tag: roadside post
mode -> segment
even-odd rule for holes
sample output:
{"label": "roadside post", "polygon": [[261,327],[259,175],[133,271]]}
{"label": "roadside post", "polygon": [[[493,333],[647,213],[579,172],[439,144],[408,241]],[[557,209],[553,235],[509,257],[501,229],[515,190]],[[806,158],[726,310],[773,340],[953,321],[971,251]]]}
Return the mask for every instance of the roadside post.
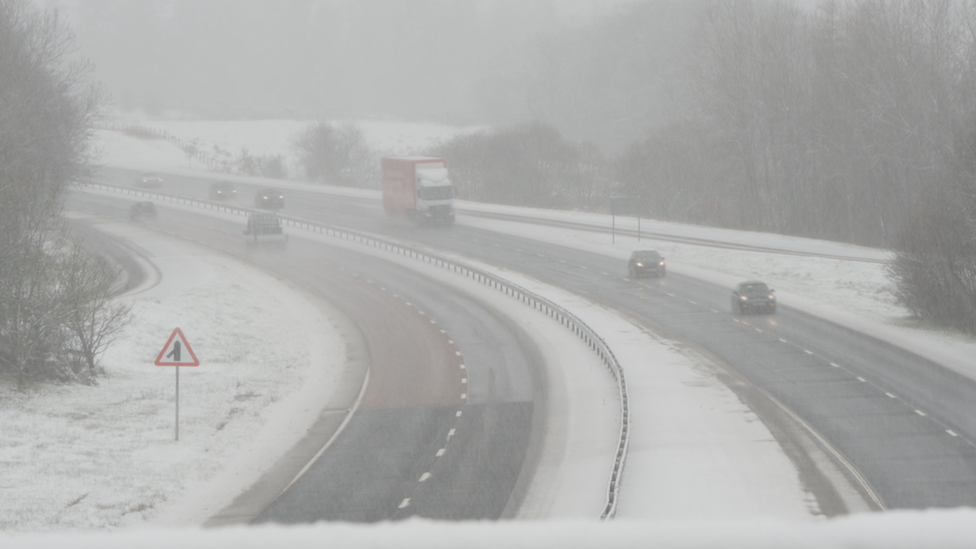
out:
{"label": "roadside post", "polygon": [[176,371],[175,378],[176,387],[175,392],[175,440],[179,441],[179,366],[197,367],[200,363],[181,329],[177,326],[155,360],[155,366],[174,366]]}
{"label": "roadside post", "polygon": [[637,217],[637,241],[641,242],[641,211],[642,197],[638,195],[636,196],[610,196],[612,221],[612,244],[615,243],[615,223],[617,215],[632,215]]}

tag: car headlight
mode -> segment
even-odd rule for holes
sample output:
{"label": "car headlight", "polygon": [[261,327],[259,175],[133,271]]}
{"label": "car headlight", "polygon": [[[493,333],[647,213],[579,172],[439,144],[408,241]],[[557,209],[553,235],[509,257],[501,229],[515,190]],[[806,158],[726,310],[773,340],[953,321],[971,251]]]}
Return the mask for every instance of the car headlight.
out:
{"label": "car headlight", "polygon": [[636,266],[641,267],[643,267],[643,263],[642,262],[638,262],[637,261]]}
{"label": "car headlight", "polygon": [[771,294],[768,296],[769,300],[775,300],[775,296],[772,294]]}
{"label": "car headlight", "polygon": [[748,297],[743,295],[744,296],[740,296],[740,299],[744,301],[748,300]]}

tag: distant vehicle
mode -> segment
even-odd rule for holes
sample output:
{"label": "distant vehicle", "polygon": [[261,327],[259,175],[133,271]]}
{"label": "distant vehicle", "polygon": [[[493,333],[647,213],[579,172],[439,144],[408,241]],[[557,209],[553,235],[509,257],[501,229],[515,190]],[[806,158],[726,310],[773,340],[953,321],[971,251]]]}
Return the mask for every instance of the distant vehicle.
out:
{"label": "distant vehicle", "polygon": [[402,216],[426,225],[452,225],[455,220],[453,201],[455,194],[455,189],[449,178],[445,160],[441,158],[413,156],[411,157],[386,157],[381,159],[381,180],[384,209],[388,215],[398,217]]}
{"label": "distant vehicle", "polygon": [[226,181],[219,181],[212,184],[209,189],[209,195],[212,200],[225,200],[235,198],[237,194],[237,190],[233,183]]}
{"label": "distant vehicle", "polygon": [[286,247],[287,237],[283,231],[280,218],[274,213],[256,212],[249,215],[248,220],[247,227],[244,232],[247,237],[246,244],[248,249],[263,248],[275,248],[282,249]]}
{"label": "distant vehicle", "polygon": [[163,183],[163,179],[161,175],[154,173],[144,173],[137,177],[136,177],[134,182],[135,186],[143,188],[157,188],[161,187]]}
{"label": "distant vehicle", "polygon": [[284,206],[284,190],[273,188],[264,188],[258,190],[255,195],[254,201],[255,207],[270,210],[281,210]]}
{"label": "distant vehicle", "polygon": [[631,278],[635,278],[652,274],[658,277],[664,277],[666,274],[666,269],[665,258],[660,255],[660,253],[654,250],[635,250],[631,255],[628,264],[628,270]]}
{"label": "distant vehicle", "polygon": [[150,201],[141,201],[143,202],[138,202],[132,205],[130,209],[130,220],[135,221],[139,221],[143,219],[156,219],[157,215],[157,210],[155,204]]}
{"label": "distant vehicle", "polygon": [[745,281],[739,283],[734,287],[731,298],[731,304],[732,312],[742,314],[766,312],[764,313],[775,313],[777,306],[776,298],[774,294],[775,290],[769,288],[765,283],[758,281]]}

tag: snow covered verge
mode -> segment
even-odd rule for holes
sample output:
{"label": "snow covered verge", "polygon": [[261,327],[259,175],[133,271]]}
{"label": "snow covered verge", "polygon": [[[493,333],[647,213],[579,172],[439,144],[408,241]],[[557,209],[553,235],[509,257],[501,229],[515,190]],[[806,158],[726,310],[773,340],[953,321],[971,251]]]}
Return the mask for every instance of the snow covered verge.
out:
{"label": "snow covered verge", "polygon": [[[129,223],[99,222],[99,230],[133,239],[161,273],[122,298],[133,306],[133,321],[99,363],[106,373],[95,387],[43,385],[20,391],[0,385],[0,530],[13,531],[111,529],[144,523],[145,519],[187,510],[166,508],[186,492],[218,477],[225,480],[209,486],[205,497],[190,500],[192,509],[228,503],[240,487],[249,485],[304,433],[322,407],[334,397],[345,353],[329,315],[335,313],[297,290],[230,257],[172,239]],[[176,327],[181,328],[202,365],[180,368],[179,441],[176,441],[175,368],[153,366],[156,357]],[[243,452],[247,460],[229,459]]]}

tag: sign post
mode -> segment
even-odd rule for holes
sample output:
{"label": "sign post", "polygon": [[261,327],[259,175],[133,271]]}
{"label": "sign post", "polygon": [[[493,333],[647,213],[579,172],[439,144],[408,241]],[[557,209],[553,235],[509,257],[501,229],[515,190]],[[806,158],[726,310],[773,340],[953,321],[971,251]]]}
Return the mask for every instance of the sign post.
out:
{"label": "sign post", "polygon": [[175,397],[175,440],[179,441],[179,366],[199,366],[200,363],[185,337],[181,329],[177,327],[170,336],[165,345],[155,360],[155,365],[160,366],[175,366],[176,371],[175,378],[176,382]]}
{"label": "sign post", "polygon": [[612,243],[615,243],[615,218],[619,215],[633,215],[637,217],[637,241],[641,242],[641,224],[642,196],[611,196],[612,234]]}

